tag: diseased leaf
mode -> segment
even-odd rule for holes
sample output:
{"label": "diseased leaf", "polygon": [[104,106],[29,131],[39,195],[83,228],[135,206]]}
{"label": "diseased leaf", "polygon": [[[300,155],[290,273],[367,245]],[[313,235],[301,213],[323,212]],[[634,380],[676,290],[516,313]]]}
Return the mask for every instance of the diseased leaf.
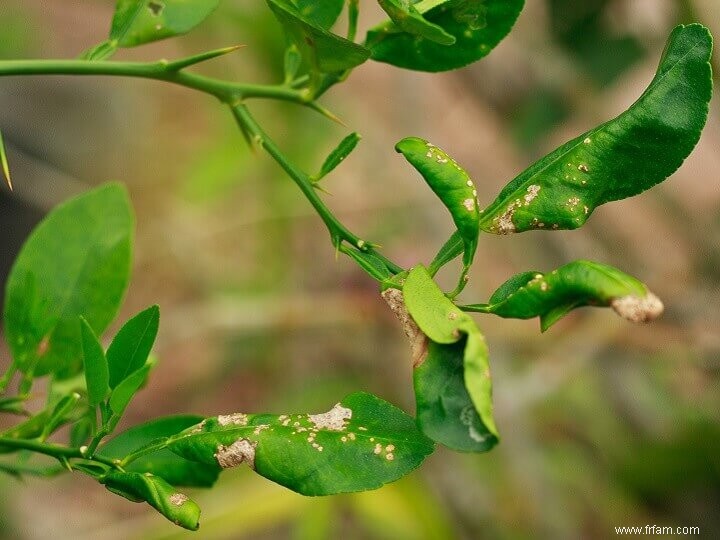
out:
{"label": "diseased leaf", "polygon": [[712,39],[707,29],[698,24],[677,27],[671,34],[655,77],[641,97],[626,111],[616,118],[570,141],[532,165],[506,186],[497,198],[483,213],[481,228],[492,233],[505,234],[536,229],[574,229],[584,224],[597,206],[636,195],[663,181],[678,168],[696,145],[707,117],[712,84],[709,60],[712,48]]}
{"label": "diseased leaf", "polygon": [[480,417],[489,432],[497,438],[498,434],[493,416],[492,395],[492,385],[489,368],[488,351],[483,337],[472,318],[465,314],[446,297],[432,279],[427,270],[423,266],[419,265],[410,270],[403,286],[403,296],[407,311],[419,328],[429,339],[437,344],[448,345],[461,341],[466,336],[463,355],[464,377],[465,386]]}
{"label": "diseased leaf", "polygon": [[219,5],[220,0],[118,0],[115,10],[110,33],[110,41],[120,47],[132,47],[186,33],[204,21]]}
{"label": "diseased leaf", "polygon": [[464,268],[457,291],[462,289],[469,268],[472,263],[476,251],[479,233],[480,211],[477,200],[477,192],[473,183],[466,171],[459,166],[456,161],[440,148],[422,139],[415,137],[409,137],[398,142],[395,147],[421,174],[429,186],[447,208],[456,226],[464,248],[463,264]]}
{"label": "diseased leaf", "polygon": [[83,361],[88,397],[88,404],[93,408],[105,400],[111,390],[108,384],[109,377],[108,370],[108,363],[103,349],[91,327],[85,319],[80,317],[81,337],[81,345],[83,357]]}
{"label": "diseased leaf", "polygon": [[159,324],[159,306],[152,306],[138,314],[124,324],[111,343],[107,351],[107,358],[109,369],[109,388],[115,388],[130,375],[145,365],[157,335]]}
{"label": "diseased leaf", "polygon": [[[203,464],[189,461],[177,455],[166,449],[161,449],[155,452],[144,455],[124,467],[128,472],[148,472],[160,476],[174,486],[199,487],[211,487],[216,481],[221,470],[218,464]],[[99,450],[99,454],[105,457],[113,459],[122,459],[134,451],[148,444],[157,439],[172,436],[202,421],[202,417],[191,415],[179,415],[155,419],[124,431],[103,445]]]}
{"label": "diseased leaf", "polygon": [[[470,64],[486,56],[509,32],[523,8],[524,0],[450,0],[439,5],[435,2],[424,2],[415,6],[419,14],[429,23],[441,29],[449,35],[455,38],[455,43],[443,45],[430,39],[406,32],[396,24],[389,22],[372,29],[367,34],[366,45],[371,51],[374,60],[413,70],[434,72],[456,69]],[[402,25],[407,29],[407,23]]]}
{"label": "diseased leaf", "polygon": [[417,420],[423,432],[435,441],[455,450],[470,452],[487,452],[496,445],[498,440],[483,423],[465,386],[463,358],[467,341],[463,339],[455,343],[447,345],[430,342],[427,347],[427,354],[424,361],[414,369],[414,382],[417,410]]}
{"label": "diseased leaf", "polygon": [[60,205],[47,216],[28,238],[13,266],[7,282],[4,312],[5,329],[13,359],[21,371],[40,375],[52,372],[64,377],[80,372],[82,368],[79,319],[82,315],[97,333],[101,334],[115,316],[121,303],[130,276],[131,246],[134,225],[132,211],[125,189],[119,184],[108,184]]}
{"label": "diseased leaf", "polygon": [[133,502],[147,502],[170,521],[186,529],[196,531],[199,527],[200,510],[199,506],[186,495],[179,492],[162,478],[149,473],[143,474],[132,472],[123,472],[111,471],[99,480],[108,490]]}
{"label": "diseased leaf", "polygon": [[646,322],[654,319],[662,314],[663,306],[660,300],[646,288],[643,283],[613,267],[595,262],[581,260],[569,263],[547,274],[536,272],[524,272],[512,277],[493,294],[488,304],[476,304],[461,306],[463,310],[495,314],[502,317],[525,319],[540,316],[542,332],[546,330],[571,310],[578,307],[587,306],[612,307],[621,316],[634,322]]}
{"label": "diseased leaf", "polygon": [[398,479],[416,468],[434,449],[433,443],[419,431],[413,418],[385,401],[366,393],[354,393],[326,413],[313,415],[236,414],[214,417],[167,440],[167,447],[179,455],[191,460],[211,465],[216,464],[228,468],[246,463],[259,474],[292,490],[305,495],[324,495],[373,489]]}
{"label": "diseased leaf", "polygon": [[390,17],[394,24],[402,31],[442,45],[453,45],[456,41],[455,37],[445,31],[442,27],[427,20],[423,17],[413,5],[406,0],[378,0],[379,4]]}
{"label": "diseased leaf", "polygon": [[313,71],[321,73],[336,73],[351,69],[365,62],[370,57],[370,51],[359,45],[333,34],[302,15],[290,0],[267,0],[268,5],[285,30],[289,38],[297,47],[310,66]]}

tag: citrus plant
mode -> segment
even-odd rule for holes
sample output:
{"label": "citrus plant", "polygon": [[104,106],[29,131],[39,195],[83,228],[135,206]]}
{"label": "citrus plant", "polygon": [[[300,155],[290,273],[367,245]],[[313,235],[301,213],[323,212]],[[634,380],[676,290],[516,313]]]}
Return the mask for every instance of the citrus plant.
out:
{"label": "citrus plant", "polygon": [[[100,338],[117,315],[130,279],[134,229],[133,211],[124,187],[110,183],[58,206],[31,234],[14,264],[6,286],[4,322],[12,363],[0,382],[0,413],[28,415],[23,421],[0,433],[0,470],[13,475],[53,475],[67,470],[86,474],[130,501],[148,503],[179,527],[198,529],[200,509],[180,488],[212,486],[222,470],[245,464],[266,478],[304,495],[325,495],[373,489],[410,473],[440,444],[464,452],[486,452],[499,442],[500,430],[494,421],[489,356],[483,335],[469,312],[512,318],[538,318],[543,332],[573,309],[585,306],[611,307],[630,322],[647,322],[662,314],[662,302],[639,280],[600,262],[576,261],[550,271],[524,271],[505,281],[485,303],[459,303],[482,233],[505,235],[532,230],[574,229],[583,225],[599,205],[637,195],[668,178],[692,151],[706,122],[711,91],[711,35],[699,24],[676,27],[669,38],[654,79],[627,112],[570,140],[517,175],[484,210],[469,174],[445,151],[423,139],[408,136],[394,148],[414,167],[449,213],[457,229],[430,263],[403,268],[339,221],[322,198],[322,180],[342,164],[361,139],[355,132],[343,139],[316,172],[305,171],[291,161],[254,117],[248,104],[258,98],[290,102],[334,118],[318,99],[369,59],[406,69],[435,72],[459,68],[484,58],[509,33],[523,6],[523,0],[378,0],[389,19],[356,40],[359,0],[266,0],[287,38],[284,80],[278,85],[261,85],[211,78],[193,73],[191,67],[237,50],[231,47],[176,60],[126,62],[110,60],[118,50],[186,33],[210,16],[220,0],[118,0],[107,40],[70,60],[17,60],[0,62],[0,76],[97,75],[147,78],[183,86],[218,99],[230,112],[250,145],[267,152],[293,181],[327,227],[334,249],[347,255],[378,283],[381,295],[399,319],[411,343],[416,403],[416,419],[375,395],[359,392],[342,398],[325,413],[232,413],[206,418],[186,414],[155,419],[117,434],[116,428],[131,400],[146,382],[156,361],[151,352],[159,328],[160,310],[153,305],[127,321],[105,349]],[[433,279],[441,268],[462,254],[462,268],[455,289],[445,293]],[[36,380],[49,376],[46,406],[30,415],[24,407]],[[70,426],[66,443],[48,441],[63,426]],[[335,26],[344,10],[349,25],[341,35]],[[9,168],[4,150],[1,162],[9,184]],[[57,464],[35,461],[39,454],[55,459]]]}

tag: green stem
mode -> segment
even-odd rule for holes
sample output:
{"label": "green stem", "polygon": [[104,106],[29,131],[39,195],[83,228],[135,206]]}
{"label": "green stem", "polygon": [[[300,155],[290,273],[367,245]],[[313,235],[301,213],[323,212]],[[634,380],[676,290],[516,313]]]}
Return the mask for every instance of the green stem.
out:
{"label": "green stem", "polygon": [[278,85],[263,85],[236,83],[176,70],[173,63],[162,61],[150,63],[134,62],[117,62],[74,60],[12,60],[0,62],[0,76],[60,75],[105,76],[118,76],[151,79],[175,84],[207,93],[225,102],[231,102],[238,99],[265,98],[295,102],[304,104],[308,101],[306,92]]}
{"label": "green stem", "polygon": [[59,445],[39,442],[32,440],[19,439],[4,437],[0,437],[0,447],[11,448],[21,450],[26,450],[53,457],[59,460],[66,459],[80,459],[88,461],[94,461],[109,466],[113,468],[120,469],[119,464],[111,459],[96,455],[89,458],[80,448],[72,448]]}
{"label": "green stem", "polygon": [[317,212],[329,230],[333,244],[337,247],[340,242],[346,241],[361,250],[372,252],[380,258],[392,272],[397,273],[404,269],[373,250],[372,246],[353,233],[336,218],[318,195],[313,187],[308,174],[291,163],[275,143],[256,122],[242,102],[249,98],[263,98],[294,102],[305,106],[315,104],[307,90],[294,88],[283,85],[260,85],[235,83],[177,70],[178,66],[195,63],[200,56],[172,62],[163,60],[151,63],[72,60],[24,60],[0,61],[0,76],[59,75],[121,76],[150,79],[176,84],[212,95],[231,106],[234,117],[244,133],[265,149],[293,180]]}

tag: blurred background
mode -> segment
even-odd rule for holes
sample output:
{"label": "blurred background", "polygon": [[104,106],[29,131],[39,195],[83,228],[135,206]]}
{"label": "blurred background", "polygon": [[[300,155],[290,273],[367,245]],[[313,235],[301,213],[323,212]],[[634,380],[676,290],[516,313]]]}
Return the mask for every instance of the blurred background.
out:
{"label": "blurred background", "polygon": [[[199,534],[177,530],[149,507],[122,500],[78,475],[45,480],[0,478],[0,539],[168,539],[172,538],[263,539],[425,539],[612,538],[615,526],[640,525],[700,526],[702,537],[720,538],[720,128],[717,98],[699,145],[680,170],[660,187],[633,199],[600,207],[582,230],[483,238],[463,301],[481,302],[511,274],[532,269],[547,271],[576,258],[593,258],[638,276],[666,303],[665,317],[649,326],[633,326],[606,310],[580,309],[541,336],[538,322],[477,318],[490,346],[501,444],[488,454],[466,455],[440,449],[412,476],[375,492],[327,498],[302,498],[242,469],[226,472],[215,489],[191,493],[204,510]],[[413,412],[409,351],[397,322],[379,297],[376,284],[346,258],[336,259],[323,225],[296,188],[266,156],[249,151],[229,114],[213,100],[185,89],[142,80],[56,77],[0,79],[0,120],[17,189],[0,193],[3,281],[23,239],[40,217],[60,201],[111,179],[128,185],[137,213],[137,237],[133,279],[120,320],[153,303],[160,303],[159,366],[123,421],[126,427],[166,413],[323,411],[351,391],[366,389]],[[540,156],[569,139],[626,109],[650,82],[669,31],[678,23],[701,21],[720,37],[720,3],[714,0],[529,0],[513,32],[488,58],[464,70],[437,75],[419,74],[368,61],[323,100],[349,127],[342,127],[304,109],[277,103],[251,102],[252,109],[289,155],[312,172],[342,137],[354,129],[365,137],[356,152],[325,181],[328,203],[347,225],[405,266],[430,260],[453,228],[445,209],[392,147],[404,135],[424,136],[454,155],[476,180],[481,204],[489,203],[503,185]],[[206,74],[250,82],[280,81],[283,37],[263,2],[226,0],[209,20],[188,36],[119,53],[117,59],[156,60],[241,43],[247,47],[199,69]],[[70,58],[105,38],[114,4],[111,0],[3,0],[0,4],[0,58]],[[384,18],[373,2],[364,1],[363,29]],[[457,266],[440,275],[446,286],[454,282]]]}

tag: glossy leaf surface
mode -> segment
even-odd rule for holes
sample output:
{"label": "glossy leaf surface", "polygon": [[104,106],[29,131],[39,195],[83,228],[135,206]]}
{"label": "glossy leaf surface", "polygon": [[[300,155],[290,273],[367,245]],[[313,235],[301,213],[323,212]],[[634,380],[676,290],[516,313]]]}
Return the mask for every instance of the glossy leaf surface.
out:
{"label": "glossy leaf surface", "polygon": [[655,77],[641,97],[626,111],[616,118],[572,140],[532,165],[506,186],[495,201],[484,211],[481,226],[484,231],[502,234],[538,229],[573,229],[582,225],[598,205],[636,195],[664,180],[678,168],[696,145],[707,117],[712,84],[709,60],[712,48],[712,39],[707,29],[698,24],[677,27],[671,34]]}
{"label": "glossy leaf surface", "polygon": [[101,344],[90,326],[84,318],[80,318],[81,338],[81,344],[85,377],[87,386],[88,400],[88,404],[93,408],[105,400],[110,390],[108,382],[109,378],[107,360]]}
{"label": "glossy leaf surface", "polygon": [[336,22],[343,9],[346,0],[292,0],[302,18],[307,21],[319,27],[327,30]]}
{"label": "glossy leaf surface", "polygon": [[159,310],[158,306],[152,306],[138,314],[124,324],[111,343],[107,351],[107,359],[109,367],[109,382],[110,388],[115,388],[131,374],[144,366],[147,360],[157,335],[159,324]]}
{"label": "glossy leaf surface", "polygon": [[360,135],[356,133],[351,133],[350,135],[346,136],[328,156],[322,165],[320,171],[313,179],[316,181],[326,176],[342,163],[355,148],[361,139]]}
{"label": "glossy leaf surface", "polygon": [[465,170],[460,167],[454,159],[441,149],[425,140],[415,137],[408,137],[397,143],[395,148],[418,170],[429,186],[448,209],[461,237],[464,248],[463,262],[467,267],[471,264],[476,250],[479,232],[480,213],[474,184]]}
{"label": "glossy leaf surface", "polygon": [[199,526],[200,507],[184,494],[179,492],[162,478],[149,473],[143,474],[132,472],[114,472],[107,473],[101,480],[107,489],[134,502],[147,502],[170,521],[186,529],[197,530]]}
{"label": "glossy leaf surface", "polygon": [[115,316],[121,303],[130,276],[131,246],[134,225],[132,212],[125,188],[116,184],[108,184],[60,205],[47,216],[28,238],[13,266],[7,284],[4,310],[5,330],[13,357],[22,371],[29,372],[37,364],[36,375],[54,372],[63,375],[78,373],[82,367],[81,358],[79,317],[83,316],[97,334],[101,334]]}
{"label": "glossy leaf surface", "polygon": [[583,306],[612,306],[618,314],[634,322],[646,322],[659,316],[663,309],[662,303],[639,280],[610,266],[590,261],[575,261],[546,274],[538,272],[524,272],[512,277],[497,289],[487,304],[478,304],[463,306],[465,310],[496,314],[501,317],[523,319],[540,317],[542,331],[546,330],[571,310]]}
{"label": "glossy leaf surface", "polygon": [[[161,477],[171,484],[177,486],[200,487],[210,487],[217,481],[221,468],[216,464],[202,464],[195,462],[191,462],[165,449],[161,449],[155,452],[141,456],[124,467],[129,472],[149,472]],[[159,418],[131,428],[121,433],[102,446],[99,452],[104,457],[116,459],[121,459],[138,449],[159,438],[172,436],[202,421],[202,417],[191,415],[179,415]]]}
{"label": "glossy leaf surface", "polygon": [[462,340],[465,344],[463,355],[464,377],[465,386],[480,418],[490,433],[497,437],[497,429],[493,418],[492,385],[489,368],[488,350],[483,337],[473,320],[450,301],[442,292],[423,266],[415,266],[408,274],[403,287],[403,295],[408,312],[419,328],[431,341],[441,345],[455,344]]}
{"label": "glossy leaf surface", "polygon": [[390,17],[394,24],[402,31],[442,45],[453,45],[456,41],[455,37],[445,31],[442,27],[427,20],[418,12],[414,5],[405,0],[377,0],[383,9]]}
{"label": "glossy leaf surface", "polygon": [[[437,1],[417,4],[416,9],[426,21],[440,28],[446,33],[456,39],[453,45],[444,45],[432,40],[404,31],[391,21],[369,30],[366,40],[366,45],[372,52],[372,59],[412,70],[435,72],[451,70],[466,66],[488,55],[510,31],[523,7],[524,0],[451,0],[437,5]],[[430,9],[426,11],[423,5],[427,5]]]}
{"label": "glossy leaf surface", "polygon": [[324,495],[373,489],[400,478],[416,468],[434,449],[433,443],[418,430],[414,419],[392,405],[368,393],[354,393],[325,413],[316,415],[298,414],[287,415],[239,414],[213,417],[167,441],[167,448],[188,459],[211,465],[216,464],[228,469],[246,462],[259,474],[292,490],[305,495]]}
{"label": "glossy leaf surface", "polygon": [[121,47],[131,47],[183,34],[191,30],[205,20],[219,6],[220,0],[119,0],[116,5],[110,33],[110,42]]}
{"label": "glossy leaf surface", "polygon": [[289,38],[297,47],[310,66],[313,71],[324,73],[333,73],[345,71],[363,63],[369,58],[371,52],[363,47],[329,32],[306,17],[288,0],[266,0],[269,6],[287,33]]}
{"label": "glossy leaf surface", "polygon": [[485,426],[479,416],[465,386],[463,358],[466,344],[465,340],[461,340],[456,343],[445,345],[428,342],[426,359],[413,370],[418,423],[425,434],[434,440],[454,450],[472,452],[484,452],[494,447],[498,440]]}

